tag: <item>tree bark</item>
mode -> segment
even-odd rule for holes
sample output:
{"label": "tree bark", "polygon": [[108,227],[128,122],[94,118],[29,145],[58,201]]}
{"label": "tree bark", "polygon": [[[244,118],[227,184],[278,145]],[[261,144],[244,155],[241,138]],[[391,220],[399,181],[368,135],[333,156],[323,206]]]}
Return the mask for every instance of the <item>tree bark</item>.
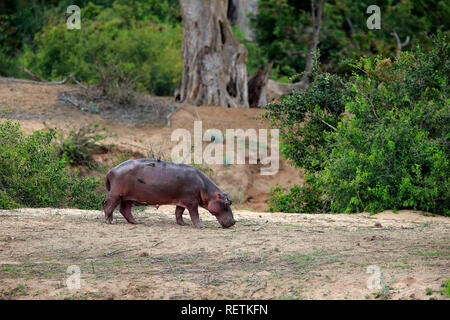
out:
{"label": "tree bark", "polygon": [[266,72],[266,64],[263,64],[256,73],[256,74],[249,78],[248,84],[249,98],[249,104],[251,108],[260,107],[267,105],[266,89],[273,63],[271,62],[268,67]]}
{"label": "tree bark", "polygon": [[409,34],[406,38],[404,42],[401,42],[401,41],[396,31],[395,30],[390,34],[394,37],[396,41],[397,47],[396,54],[396,58],[398,59],[402,50],[402,48],[408,45],[410,41],[410,39]]}
{"label": "tree bark", "polygon": [[180,0],[183,23],[183,41],[182,52],[184,68],[179,95],[181,102],[186,102],[195,105],[218,105],[226,107],[249,108],[246,65],[247,59],[247,49],[237,41],[233,34],[227,18],[228,0]]}
{"label": "tree bark", "polygon": [[324,0],[311,0],[311,15],[313,31],[312,30],[311,42],[303,75],[300,81],[295,83],[289,84],[280,83],[269,79],[265,88],[266,96],[266,100],[270,102],[292,92],[294,89],[299,90],[306,90],[309,85],[309,78],[313,68],[314,55],[319,44],[319,38],[321,25]]}
{"label": "tree bark", "polygon": [[312,71],[313,67],[313,61],[315,53],[319,44],[319,37],[321,25],[322,16],[323,8],[323,4],[325,0],[311,0],[311,10],[312,22],[313,30],[311,43],[307,58],[305,69],[304,73],[300,82],[304,83],[304,85],[309,85],[309,77]]}
{"label": "tree bark", "polygon": [[229,20],[233,25],[237,25],[240,30],[244,33],[246,40],[253,41],[255,40],[255,36],[253,30],[249,27],[250,19],[249,14],[256,14],[258,10],[258,0],[229,0],[228,12],[227,15]]}

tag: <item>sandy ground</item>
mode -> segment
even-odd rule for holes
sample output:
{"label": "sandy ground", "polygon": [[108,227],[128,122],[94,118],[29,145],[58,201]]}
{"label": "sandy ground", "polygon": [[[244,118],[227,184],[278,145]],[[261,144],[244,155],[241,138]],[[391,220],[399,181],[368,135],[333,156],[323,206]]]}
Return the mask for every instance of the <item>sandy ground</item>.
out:
{"label": "sandy ground", "polygon": [[[115,225],[104,224],[102,212],[65,209],[23,209],[0,212],[0,298],[7,299],[377,299],[447,299],[441,292],[445,279],[450,278],[450,222],[448,218],[426,216],[419,212],[401,211],[397,214],[388,211],[371,217],[367,214],[347,215],[320,215],[269,213],[236,211],[237,224],[229,229],[222,229],[209,213],[201,211],[200,216],[206,226],[203,230],[194,228],[186,213],[184,218],[190,225],[182,227],[176,224],[173,206],[136,208],[132,211],[140,225],[128,225],[119,212],[115,214]],[[68,266],[79,266],[81,273],[81,286],[79,290],[67,288]],[[377,267],[383,279],[381,288],[368,289],[367,284]]]}

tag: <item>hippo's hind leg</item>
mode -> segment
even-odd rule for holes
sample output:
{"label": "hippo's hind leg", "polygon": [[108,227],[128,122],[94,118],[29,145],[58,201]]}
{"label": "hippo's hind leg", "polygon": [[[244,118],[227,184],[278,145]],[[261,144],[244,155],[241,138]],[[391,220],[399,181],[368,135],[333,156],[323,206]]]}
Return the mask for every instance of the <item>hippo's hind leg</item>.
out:
{"label": "hippo's hind leg", "polygon": [[175,217],[176,215],[176,220],[177,224],[183,226],[187,224],[185,223],[182,216],[184,212],[185,208],[180,206],[176,206]]}
{"label": "hippo's hind leg", "polygon": [[121,200],[119,196],[115,196],[109,195],[107,200],[104,202],[103,207],[104,207],[105,219],[106,223],[111,224],[113,223],[113,212],[115,209],[119,204]]}
{"label": "hippo's hind leg", "polygon": [[120,211],[121,213],[128,222],[128,223],[133,224],[137,224],[137,222],[134,218],[131,212],[133,202],[131,201],[122,201],[120,205]]}

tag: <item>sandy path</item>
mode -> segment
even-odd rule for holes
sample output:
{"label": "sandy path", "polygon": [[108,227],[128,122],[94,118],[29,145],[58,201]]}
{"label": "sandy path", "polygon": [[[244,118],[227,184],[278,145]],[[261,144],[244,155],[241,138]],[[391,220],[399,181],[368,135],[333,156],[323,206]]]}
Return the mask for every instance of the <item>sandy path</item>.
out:
{"label": "sandy path", "polygon": [[[65,209],[24,209],[0,212],[0,298],[9,299],[238,299],[375,299],[374,293],[384,290],[367,289],[368,266],[377,266],[390,288],[383,291],[389,299],[443,299],[441,284],[450,276],[450,222],[449,218],[425,216],[418,212],[402,211],[397,214],[386,212],[371,217],[367,214],[349,215],[314,215],[235,211],[238,222],[232,229],[222,229],[210,214],[202,210],[201,217],[207,228],[201,230],[188,226],[182,227],[175,224],[172,206],[133,210],[140,225],[130,225],[116,212],[116,225],[105,225],[102,212]],[[66,285],[67,267],[77,265],[81,271],[81,289],[69,290]],[[431,288],[431,295],[426,295],[426,288]],[[184,219],[190,223],[187,213]]]}

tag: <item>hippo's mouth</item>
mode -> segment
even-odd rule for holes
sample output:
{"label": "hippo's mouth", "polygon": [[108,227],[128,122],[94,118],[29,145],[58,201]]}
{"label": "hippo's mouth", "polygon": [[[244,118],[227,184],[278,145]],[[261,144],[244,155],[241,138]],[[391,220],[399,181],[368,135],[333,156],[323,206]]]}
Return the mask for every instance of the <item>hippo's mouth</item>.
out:
{"label": "hippo's mouth", "polygon": [[228,228],[233,226],[236,222],[237,221],[233,218],[228,218],[226,219],[220,219],[219,222],[223,228]]}

